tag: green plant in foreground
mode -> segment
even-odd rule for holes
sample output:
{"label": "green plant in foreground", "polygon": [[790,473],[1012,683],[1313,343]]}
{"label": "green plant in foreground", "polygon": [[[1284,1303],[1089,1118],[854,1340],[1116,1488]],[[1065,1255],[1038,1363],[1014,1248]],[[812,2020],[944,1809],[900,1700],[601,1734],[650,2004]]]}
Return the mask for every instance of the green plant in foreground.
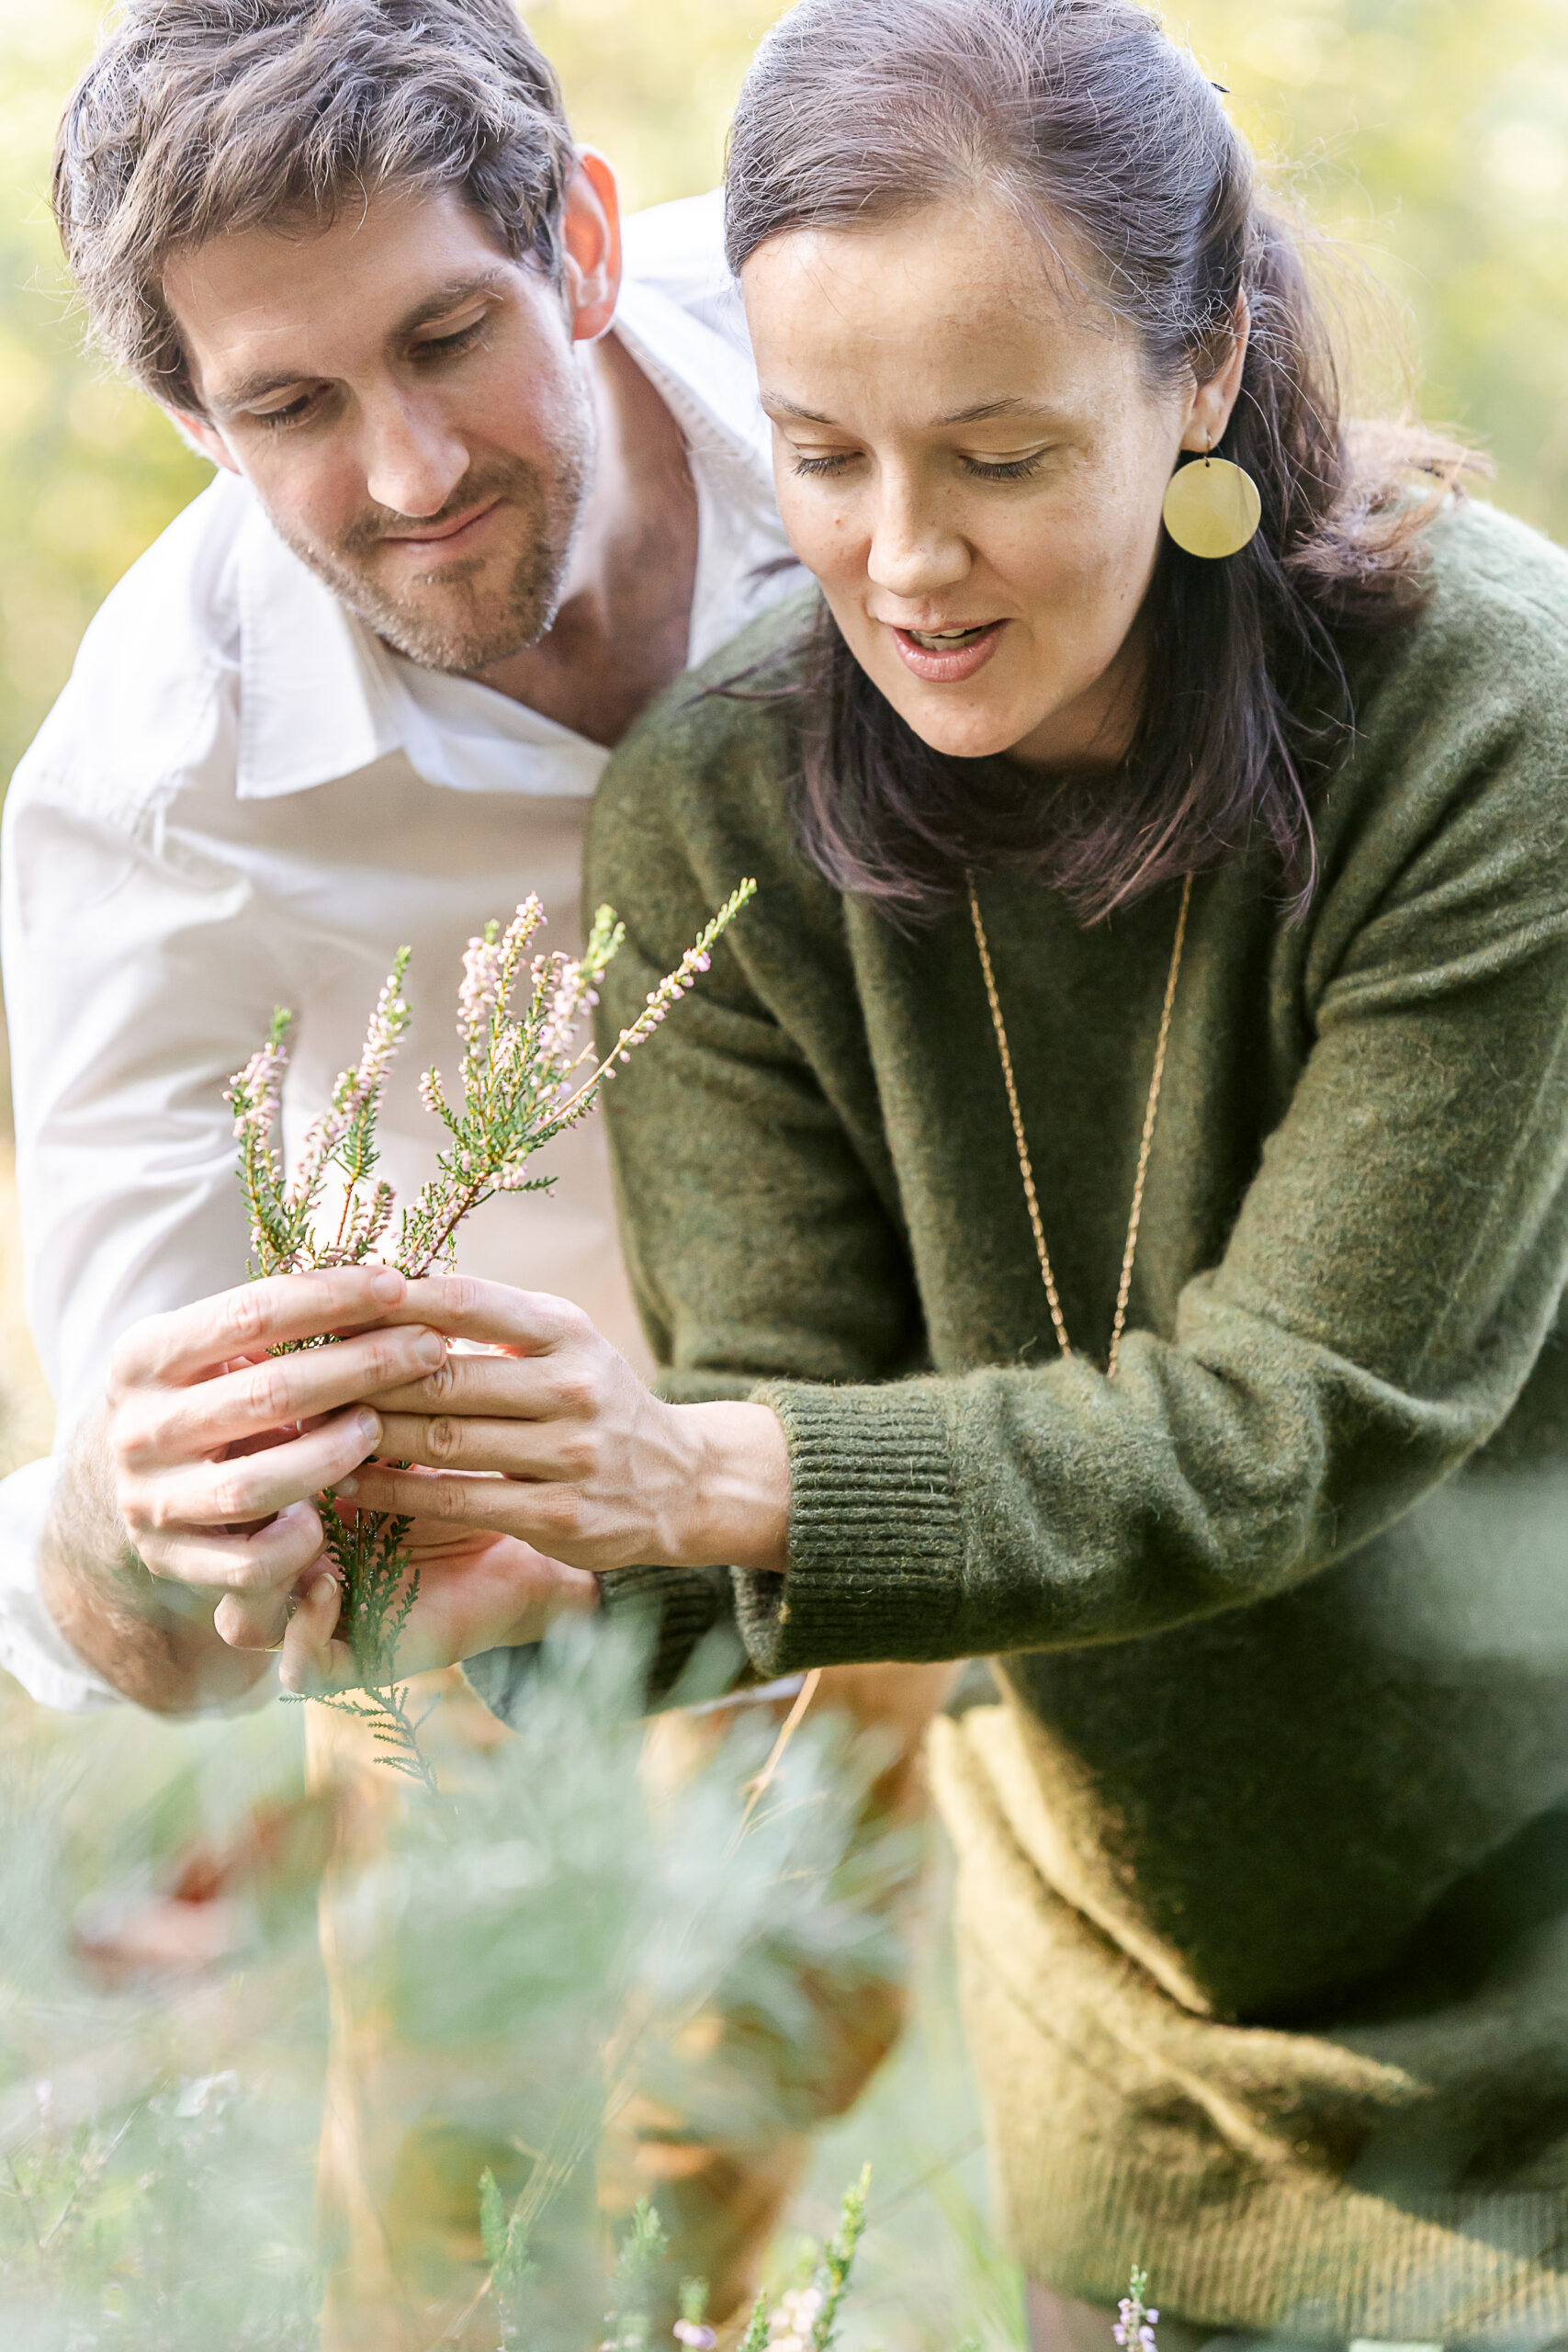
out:
{"label": "green plant in foreground", "polygon": [[639,2199],[619,2249],[614,2278],[614,2301],[607,2318],[608,2333],[600,2352],[651,2352],[660,2270],[668,2250],[668,2237],[648,2198]]}
{"label": "green plant in foreground", "polygon": [[480,2226],[486,2258],[490,2265],[491,2290],[498,2316],[502,2352],[522,2342],[520,2304],[523,2290],[536,2273],[536,2266],[528,2258],[526,2225],[517,2212],[508,2214],[492,2171],[487,2167],[480,2178]]}
{"label": "green plant in foreground", "polygon": [[[403,1808],[388,1852],[367,1865],[339,1917],[341,1962],[406,2064],[419,2103],[471,2158],[465,2179],[487,2251],[450,2281],[453,2296],[482,2288],[453,2338],[543,2352],[587,2352],[611,2307],[636,2324],[635,2296],[607,2278],[594,2177],[606,2120],[634,2093],[682,2114],[705,2139],[730,2132],[750,2145],[793,2123],[770,2054],[799,2044],[801,1982],[836,1984],[836,2015],[898,1963],[880,1887],[908,1871],[908,1848],[892,1833],[868,1846],[862,1820],[874,1756],[849,1755],[831,1721],[805,1724],[739,1835],[776,1727],[749,1710],[678,1788],[653,1792],[643,1762],[646,1640],[572,1622],[542,1645],[516,1735],[453,1775],[446,1805]],[[102,1979],[79,1957],[81,1923],[138,1909],[192,1833],[186,1801],[220,1844],[283,1770],[298,1772],[298,1719],[275,1709],[239,1723],[148,1727],[114,1710],[79,1725],[30,1727],[28,1755],[0,1753],[0,2333],[6,2351],[299,2352],[315,2341],[322,2282],[312,2249],[311,2193],[325,2033],[309,1868],[288,1902],[259,1893],[220,1962]],[[698,2025],[713,2017],[743,2018],[749,2030],[717,2056]],[[660,2270],[651,2342],[671,2352],[670,2274]],[[181,1806],[169,1804],[167,1759],[179,1758]]]}
{"label": "green plant in foreground", "polygon": [[[381,1259],[414,1278],[449,1258],[464,1219],[499,1193],[548,1190],[554,1179],[528,1173],[534,1156],[591,1113],[604,1086],[709,967],[711,949],[755,891],[744,881],[601,1058],[586,1033],[600,980],[625,937],[612,909],[600,909],[581,958],[534,950],[545,916],[536,896],[524,901],[504,931],[494,922],[468,945],[458,999],[459,1096],[454,1104],[434,1068],[420,1080],[423,1103],[447,1131],[434,1176],[401,1212],[395,1245],[385,1250],[397,1205],[391,1186],[378,1176],[378,1125],[390,1069],[411,1015],[402,989],[410,951],[400,950],[376,1004],[358,1064],[338,1076],[327,1109],[311,1125],[292,1171],[275,1142],[292,1015],[279,1008],[266,1040],[228,1088],[241,1148],[239,1174],[251,1222],[254,1278]],[[419,1590],[409,1551],[410,1520],[341,1509],[330,1489],[320,1498],[328,1554],[343,1589],[341,1625],[362,1687],[321,1702],[367,1719],[385,1763],[435,1792],[396,1668],[397,1649]],[[289,1343],[278,1352],[333,1343],[328,1339]]]}

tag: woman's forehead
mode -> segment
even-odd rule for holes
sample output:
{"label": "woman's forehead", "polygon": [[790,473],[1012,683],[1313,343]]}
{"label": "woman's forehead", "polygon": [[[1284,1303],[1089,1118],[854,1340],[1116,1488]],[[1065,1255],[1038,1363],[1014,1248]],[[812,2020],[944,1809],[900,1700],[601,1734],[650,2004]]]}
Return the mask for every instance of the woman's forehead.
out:
{"label": "woman's forehead", "polygon": [[741,280],[766,405],[773,415],[831,423],[833,401],[868,395],[930,428],[1077,412],[1111,387],[1121,390],[1136,372],[1136,352],[1127,330],[1070,281],[1043,238],[1003,204],[936,206],[863,227],[784,232],[767,241],[747,263]]}

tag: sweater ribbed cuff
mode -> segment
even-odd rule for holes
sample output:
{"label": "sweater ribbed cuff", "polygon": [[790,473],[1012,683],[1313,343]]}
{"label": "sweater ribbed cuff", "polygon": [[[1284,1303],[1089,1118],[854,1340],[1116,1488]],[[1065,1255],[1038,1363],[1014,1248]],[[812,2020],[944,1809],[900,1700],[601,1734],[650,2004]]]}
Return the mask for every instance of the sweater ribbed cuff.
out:
{"label": "sweater ribbed cuff", "polygon": [[[745,1662],[734,1630],[729,1573],[722,1569],[676,1570],[636,1566],[601,1576],[601,1618],[646,1628],[650,1644],[644,1693],[645,1708],[652,1713],[668,1703],[703,1650],[701,1686],[680,1690],[681,1700],[711,1698],[735,1686]],[[500,1720],[516,1729],[525,1715],[542,1646],[538,1643],[484,1652],[465,1662],[466,1676],[479,1697]],[[704,1647],[728,1625],[729,1633],[716,1645],[717,1656]]]}
{"label": "sweater ribbed cuff", "polygon": [[[733,1604],[729,1575],[722,1568],[700,1569],[630,1566],[600,1576],[601,1611],[613,1622],[647,1622],[652,1638],[645,1696],[649,1711],[664,1705],[685,1676],[700,1647],[723,1626],[729,1623],[733,1642]],[[692,1697],[710,1697],[734,1680],[734,1675],[715,1672]],[[735,1645],[735,1661],[740,1664],[739,1644]]]}
{"label": "sweater ribbed cuff", "polygon": [[780,1418],[788,1443],[792,1479],[789,1563],[786,1574],[737,1572],[734,1580],[739,1627],[756,1670],[765,1677],[831,1664],[936,1660],[961,1655],[963,1532],[943,1417],[934,1384],[912,1382],[850,1390],[802,1384],[769,1384],[753,1394]]}

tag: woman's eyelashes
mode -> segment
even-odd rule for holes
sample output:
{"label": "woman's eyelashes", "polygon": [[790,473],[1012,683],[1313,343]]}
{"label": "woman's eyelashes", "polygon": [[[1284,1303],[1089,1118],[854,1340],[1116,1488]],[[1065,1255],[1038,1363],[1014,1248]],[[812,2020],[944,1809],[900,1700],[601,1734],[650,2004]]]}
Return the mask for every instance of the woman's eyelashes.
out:
{"label": "woman's eyelashes", "polygon": [[[1012,459],[986,459],[957,452],[956,463],[971,479],[991,481],[1015,481],[1032,479],[1038,473],[1047,452],[1037,450]],[[813,456],[795,451],[791,470],[798,478],[834,478],[856,461],[858,452],[828,453]]]}

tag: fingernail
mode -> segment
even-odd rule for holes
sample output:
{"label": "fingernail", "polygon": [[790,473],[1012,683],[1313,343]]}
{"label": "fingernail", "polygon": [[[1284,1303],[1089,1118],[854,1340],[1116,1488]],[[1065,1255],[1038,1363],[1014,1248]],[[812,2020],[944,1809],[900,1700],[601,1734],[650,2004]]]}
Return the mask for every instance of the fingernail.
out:
{"label": "fingernail", "polygon": [[404,1277],[389,1268],[377,1274],[371,1284],[372,1296],[378,1302],[391,1305],[399,1303],[405,1294],[406,1284]]}
{"label": "fingernail", "polygon": [[353,1476],[337,1478],[333,1483],[333,1492],[340,1497],[353,1497],[357,1491],[358,1482]]}
{"label": "fingernail", "polygon": [[439,1367],[446,1360],[447,1351],[446,1340],[439,1334],[427,1332],[417,1344],[415,1351],[416,1362],[432,1368]]}
{"label": "fingernail", "polygon": [[372,1411],[363,1410],[357,1414],[355,1421],[355,1432],[364,1442],[367,1449],[377,1444],[382,1434],[381,1419]]}

